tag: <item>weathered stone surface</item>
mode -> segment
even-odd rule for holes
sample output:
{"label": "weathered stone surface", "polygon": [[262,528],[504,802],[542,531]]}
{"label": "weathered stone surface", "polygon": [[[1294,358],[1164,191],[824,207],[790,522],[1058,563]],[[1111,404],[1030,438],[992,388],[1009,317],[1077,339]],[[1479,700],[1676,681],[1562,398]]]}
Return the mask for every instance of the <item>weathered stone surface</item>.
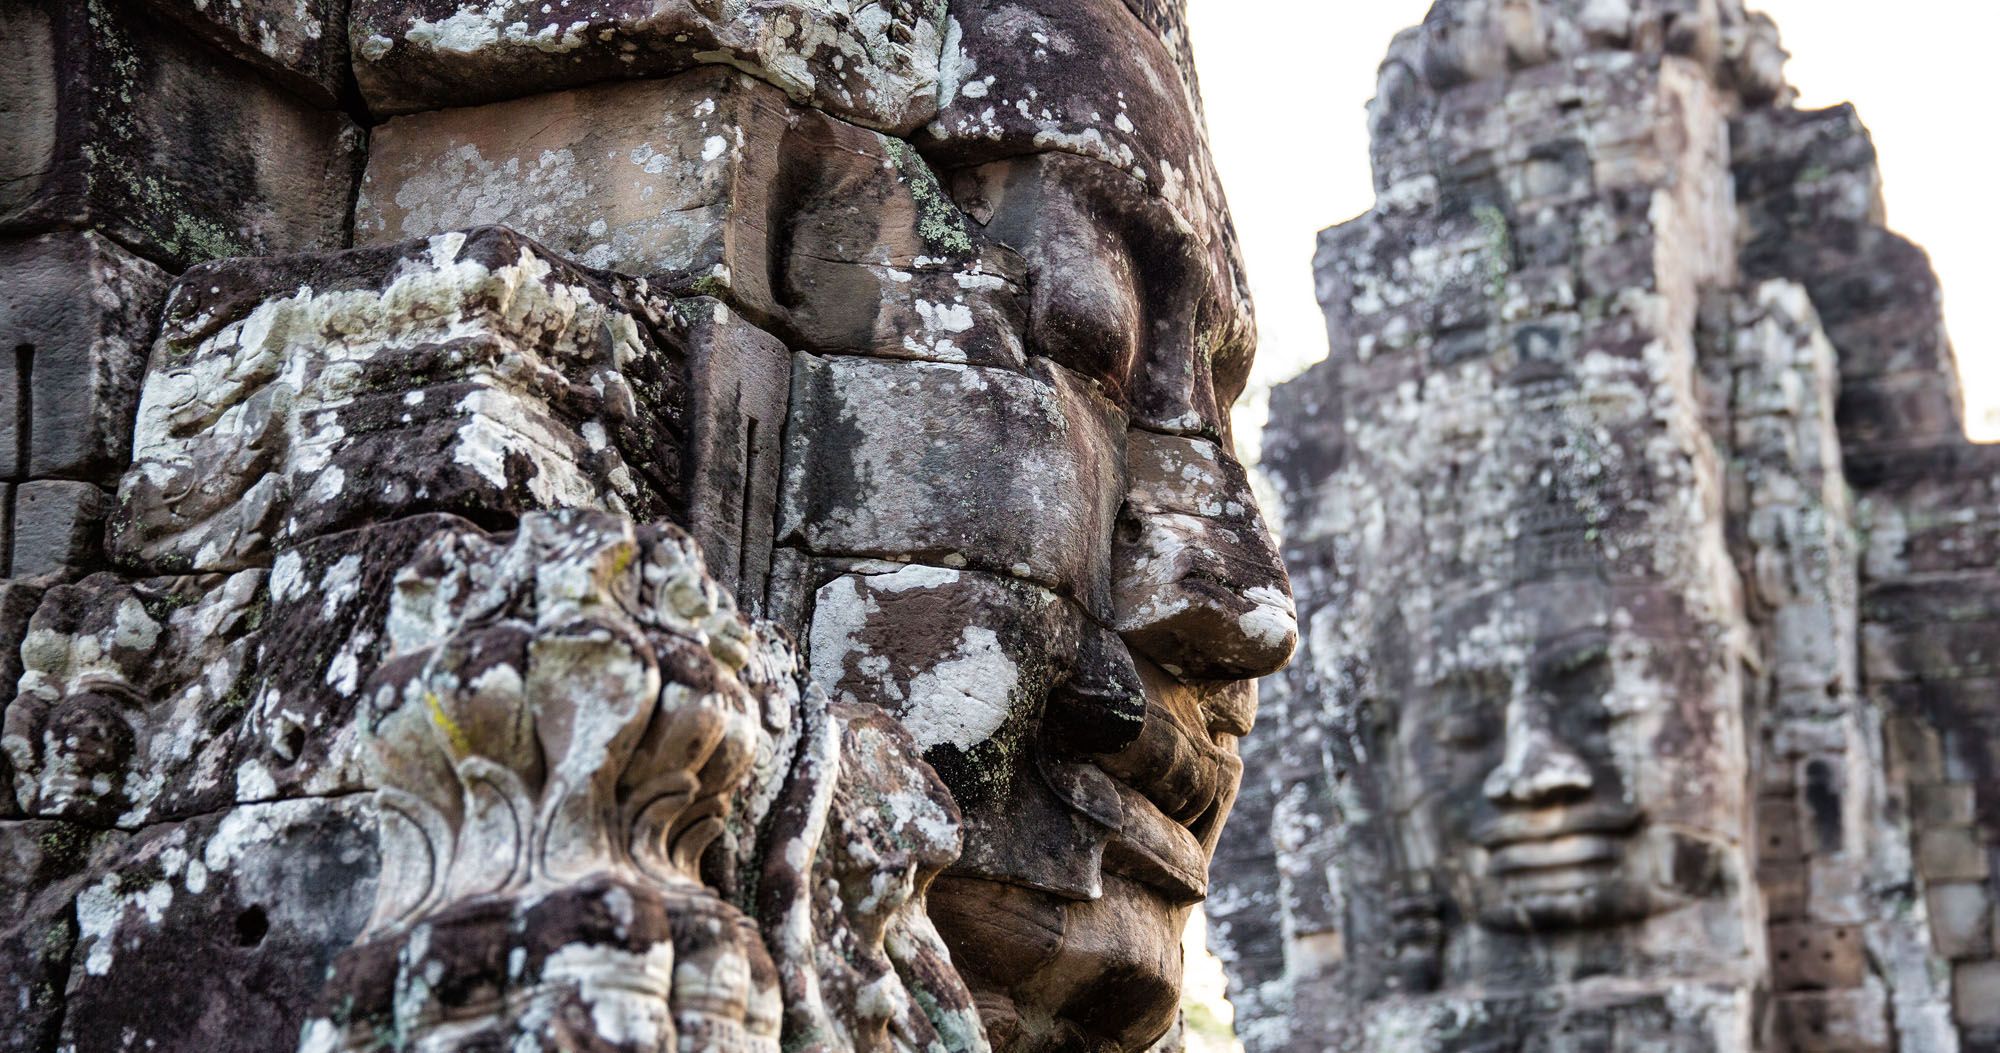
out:
{"label": "weathered stone surface", "polygon": [[159,264],[175,268],[218,257],[339,247],[346,239],[348,203],[360,161],[361,133],[343,114],[313,107],[204,47],[177,26],[164,25],[134,0],[96,0],[77,4],[30,0],[0,15],[22,73],[7,97],[19,131],[0,162],[9,177],[0,183],[0,231],[11,233],[80,225],[103,231]]}
{"label": "weathered stone surface", "polygon": [[1732,157],[1744,221],[1744,267],[1749,277],[1787,276],[1807,287],[1838,354],[1841,439],[1858,472],[1866,474],[1872,453],[1939,443],[1963,444],[1962,403],[1951,347],[1943,324],[1940,288],[1924,251],[1886,228],[1875,149],[1852,106],[1818,111],[1776,109],[1748,111],[1732,123]]}
{"label": "weathered stone surface", "polygon": [[[1297,632],[1282,571],[1227,444],[1255,336],[1201,128],[1182,13],[1173,1],[1040,6],[1020,13],[1102,60],[1078,73],[1016,50],[1025,37],[997,4],[819,2],[536,5],[409,0],[300,5],[267,33],[268,0],[124,13],[142,0],[96,0],[80,13],[40,1],[5,24],[37,40],[0,109],[30,116],[0,149],[0,224],[93,230],[172,270],[208,257],[338,245],[347,190],[322,132],[347,126],[323,106],[347,21],[358,91],[336,95],[381,117],[356,214],[363,249],[218,263],[182,276],[153,351],[106,559],[87,530],[70,530],[55,574],[0,583],[4,691],[4,826],[107,826],[101,856],[35,882],[31,921],[76,919],[41,950],[0,940],[0,969],[64,994],[22,1019],[35,1048],[481,1048],[1125,1052],[1176,1044],[1182,935],[1235,797],[1260,676],[1284,662]],[[1047,110],[990,138],[956,135],[937,113],[980,89],[1006,93],[1059,76]],[[167,233],[105,179],[139,163],[174,194]],[[729,587],[800,634],[809,655],[734,611]],[[122,109],[107,100],[128,79],[153,91]],[[58,486],[14,464],[0,486]]]}
{"label": "weathered stone surface", "polygon": [[760,614],[771,565],[783,451],[782,432],[790,398],[792,365],[790,352],[783,344],[716,301],[694,300],[677,316],[687,324],[687,358],[692,398],[687,521],[701,545],[710,570],[726,591],[745,598],[748,611]]}
{"label": "weathered stone surface", "polygon": [[232,55],[259,68],[260,72],[323,107],[337,106],[343,92],[349,59],[343,0],[232,0],[226,4],[210,0],[148,0],[155,10]]}
{"label": "weathered stone surface", "polygon": [[149,828],[88,876],[76,899],[77,936],[65,999],[62,1048],[196,1050],[227,1048],[287,1049],[295,1044],[312,999],[332,958],[360,929],[375,891],[377,864],[368,798],[304,799],[245,806],[183,823]]}
{"label": "weathered stone surface", "polygon": [[0,396],[0,476],[39,479],[65,478],[111,484],[130,457],[131,427],[155,322],[168,278],[157,268],[97,234],[53,234],[0,245],[0,272],[7,280],[0,292],[0,346],[12,350],[13,389]]}
{"label": "weathered stone surface", "polygon": [[137,462],[123,484],[111,549],[128,565],[159,570],[233,570],[269,564],[273,547],[400,515],[440,510],[477,517],[513,515],[532,508],[596,507],[651,519],[684,516],[688,397],[684,340],[674,333],[671,303],[647,303],[642,288],[596,278],[510,230],[485,228],[350,253],[221,264],[195,271],[178,284],[164,320],[158,363],[147,381],[136,428]]}
{"label": "weathered stone surface", "polygon": [[[1020,3],[991,0],[955,0],[950,11],[959,33],[947,42],[940,112],[922,136],[926,153],[956,165],[1055,152],[1083,158],[1129,178],[1139,193],[1159,198],[1171,217],[1165,225],[1142,221],[1158,237],[1177,231],[1202,247],[1226,313],[1248,321],[1248,299],[1234,233],[1209,153],[1178,4],[1148,4],[1150,19],[1122,0],[1030,0]],[[1171,301],[1148,300],[1149,306],[1166,307]]]}
{"label": "weathered stone surface", "polygon": [[1,743],[15,773],[14,795],[25,814],[133,828],[215,812],[232,804],[353,793],[366,787],[358,757],[365,736],[359,678],[388,652],[382,629],[396,570],[432,532],[466,525],[449,516],[421,516],[313,540],[282,553],[270,571],[135,580],[102,573],[37,594],[32,620],[22,616],[20,691],[7,710]]}
{"label": "weathered stone surface", "polygon": [[1060,367],[1038,362],[1028,374],[981,367],[801,355],[796,376],[778,532],[780,543],[797,543],[821,555],[914,560],[945,566],[969,566],[1069,591],[1099,613],[1109,611],[1109,548],[1123,470],[1123,414],[1085,381]]}
{"label": "weathered stone surface", "polygon": [[791,104],[776,89],[745,74],[716,66],[657,81],[603,86],[394,119],[377,130],[358,211],[358,236],[379,242],[483,223],[505,223],[589,265],[658,276],[671,288],[721,296],[799,349],[1018,367],[1024,358],[1021,301],[1027,280],[1015,255],[976,238],[923,159],[905,143]]}
{"label": "weathered stone surface", "polygon": [[658,81],[605,85],[478,107],[443,110],[390,120],[375,130],[356,213],[356,238],[364,242],[398,241],[481,224],[505,224],[587,265],[638,274],[676,274],[686,281],[709,276],[723,289],[733,280],[763,281],[767,214],[760,206],[774,172],[746,164],[759,147],[782,137],[788,108],[781,92],[734,70],[713,67]]}
{"label": "weathered stone surface", "polygon": [[1958,1049],[1944,957],[1991,958],[1990,843],[1969,790],[1990,724],[1962,702],[1991,683],[1989,569],[1959,559],[1983,547],[1986,467],[1964,448],[1933,278],[1919,253],[1883,229],[1874,154],[1850,112],[1792,111],[1773,26],[1730,1],[1587,4],[1446,0],[1392,45],[1370,116],[1379,202],[1367,216],[1324,233],[1317,263],[1333,358],[1275,393],[1266,455],[1285,505],[1285,542],[1306,635],[1305,658],[1266,697],[1268,736],[1250,740],[1249,836],[1231,840],[1210,913],[1254,1021],[1242,1032],[1250,1049],[1683,1048],[1623,1024],[1574,1031],[1556,1024],[1611,990],[1643,995],[1678,1039],[1705,1031],[1714,1050]]}
{"label": "weathered stone surface", "polygon": [[0,553],[6,553],[6,561],[0,561],[0,572],[6,572],[11,561],[12,547],[13,483],[0,483]]}
{"label": "weathered stone surface", "polygon": [[25,482],[14,487],[11,574],[17,578],[30,578],[88,569],[101,561],[101,540],[108,495],[90,483],[55,480]]}
{"label": "weathered stone surface", "polygon": [[827,0],[782,0],[726,7],[692,0],[613,0],[579,9],[551,8],[534,0],[507,0],[475,6],[451,0],[354,0],[349,14],[357,77],[365,100],[377,114],[397,114],[548,92],[607,80],[664,76],[706,63],[751,71],[795,100],[865,126],[902,135],[930,120],[936,111],[939,64],[949,26],[942,4],[895,0],[857,11]]}
{"label": "weathered stone surface", "polygon": [[[391,1028],[422,1042],[470,1034],[484,1041],[529,1041],[548,1048],[657,1049],[679,1037],[698,1048],[776,1050],[780,1034],[852,1048],[981,1050],[970,1000],[921,908],[925,885],[957,851],[956,810],[897,725],[871,710],[836,710],[801,680],[788,647],[744,621],[706,575],[691,539],[671,526],[638,529],[611,515],[535,514],[510,538],[468,530],[439,532],[400,574],[388,617],[391,656],[371,678],[369,770],[382,814],[385,874],[366,933],[340,959],[301,1049],[342,1050]],[[511,1008],[466,1016],[470,991],[491,991]],[[870,896],[842,901],[839,889],[871,889]]]}
{"label": "weathered stone surface", "polygon": [[55,1048],[64,1010],[64,991],[74,958],[79,925],[74,903],[78,890],[120,845],[124,837],[64,822],[0,821],[0,918],[0,980],[8,994],[7,1012],[0,1015],[0,1039],[11,1049],[34,1050]]}
{"label": "weathered stone surface", "polygon": [[1127,462],[1130,484],[1115,544],[1121,548],[1115,589],[1117,629],[1178,677],[1231,678],[1278,666],[1288,660],[1298,640],[1297,620],[1288,584],[1270,534],[1260,518],[1246,474],[1234,458],[1212,442],[1135,429],[1128,433]]}
{"label": "weathered stone surface", "polygon": [[953,195],[984,234],[1025,258],[1032,291],[1028,306],[1031,343],[1037,353],[1100,383],[1127,408],[1135,423],[1163,431],[1222,437],[1228,408],[1242,391],[1254,342],[1254,326],[1226,255],[1178,223],[1171,209],[1147,195],[1141,186],[1101,164],[1054,152],[962,170],[952,180]]}

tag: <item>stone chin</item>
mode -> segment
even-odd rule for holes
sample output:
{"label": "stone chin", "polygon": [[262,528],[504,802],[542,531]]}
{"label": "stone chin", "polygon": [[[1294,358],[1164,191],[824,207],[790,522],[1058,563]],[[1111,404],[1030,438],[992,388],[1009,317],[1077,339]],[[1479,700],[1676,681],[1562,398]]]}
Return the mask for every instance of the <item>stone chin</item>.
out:
{"label": "stone chin", "polygon": [[974,992],[996,1053],[1115,1053],[1146,1048],[1172,1027],[1179,1009],[1182,978],[1181,940],[1192,902],[1179,902],[1134,879],[1106,872],[1099,898],[1073,901],[1047,892],[974,877],[941,877],[930,896],[932,915],[955,949],[955,960]]}

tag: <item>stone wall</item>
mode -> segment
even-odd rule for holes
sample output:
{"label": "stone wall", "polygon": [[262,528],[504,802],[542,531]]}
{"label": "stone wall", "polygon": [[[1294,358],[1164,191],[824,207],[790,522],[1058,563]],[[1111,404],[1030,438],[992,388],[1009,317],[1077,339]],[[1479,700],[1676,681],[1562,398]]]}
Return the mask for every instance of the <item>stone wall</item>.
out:
{"label": "stone wall", "polygon": [[1370,115],[1379,202],[1369,215],[1323,233],[1317,266],[1333,356],[1275,394],[1266,449],[1305,633],[1299,662],[1264,687],[1267,735],[1250,740],[1239,816],[1221,846],[1211,915],[1250,1050],[1387,1049],[1947,1050],[1991,1045],[1992,891],[1984,723],[1975,703],[1991,670],[1990,458],[1966,441],[1936,282],[1921,251],[1886,229],[1873,148],[1851,109],[1794,109],[1772,24],[1732,3],[1444,2],[1392,45]]}

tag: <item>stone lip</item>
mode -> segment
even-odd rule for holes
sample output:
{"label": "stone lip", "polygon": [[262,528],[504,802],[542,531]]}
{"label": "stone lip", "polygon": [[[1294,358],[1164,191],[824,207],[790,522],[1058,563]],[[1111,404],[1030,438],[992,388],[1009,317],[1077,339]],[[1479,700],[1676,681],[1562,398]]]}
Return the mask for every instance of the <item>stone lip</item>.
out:
{"label": "stone lip", "polygon": [[1639,809],[1626,805],[1594,805],[1588,807],[1532,812],[1504,811],[1480,825],[1471,835],[1474,842],[1490,850],[1498,850],[1511,845],[1553,841],[1589,834],[1620,836],[1628,834],[1643,822],[1643,814]]}

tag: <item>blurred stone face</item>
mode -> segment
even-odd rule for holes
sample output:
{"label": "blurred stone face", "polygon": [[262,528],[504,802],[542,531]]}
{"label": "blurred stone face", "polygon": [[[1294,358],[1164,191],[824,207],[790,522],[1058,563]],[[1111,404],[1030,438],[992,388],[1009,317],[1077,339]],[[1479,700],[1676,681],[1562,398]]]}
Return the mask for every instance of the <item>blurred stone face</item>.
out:
{"label": "blurred stone face", "polygon": [[[1430,841],[1411,850],[1412,859],[1432,859],[1434,871],[1481,925],[1507,931],[1542,931],[1627,922],[1716,890],[1717,864],[1702,833],[1703,817],[1676,803],[1685,787],[1708,787],[1727,775],[1688,748],[1713,733],[1704,723],[1723,688],[1693,626],[1671,615],[1665,624],[1643,625],[1633,610],[1673,610],[1673,597],[1656,586],[1612,587],[1587,578],[1518,586],[1450,609],[1436,620],[1440,650],[1428,682],[1415,685],[1393,717],[1397,788],[1411,808],[1402,837]],[[1670,770],[1665,777],[1635,778],[1641,763]],[[1662,827],[1660,815],[1685,826]]]}
{"label": "blurred stone face", "polygon": [[[1407,390],[1366,406],[1342,479],[1358,518],[1449,502],[1452,516],[1353,528],[1354,550],[1340,562],[1334,605],[1315,619],[1317,662],[1345,704],[1363,707],[1364,773],[1384,803],[1392,882],[1400,884],[1399,933],[1414,988],[1454,987],[1461,976],[1562,977],[1572,971],[1644,974],[1673,931],[1703,931],[1743,882],[1737,817],[1743,805],[1740,657],[1729,619],[1734,588],[1700,508],[1701,483],[1674,437],[1624,401],[1584,402],[1558,373],[1519,386],[1457,388],[1438,380],[1418,412],[1425,435],[1406,444],[1393,441]],[[1671,914],[1684,920],[1651,927],[1649,920]]]}

